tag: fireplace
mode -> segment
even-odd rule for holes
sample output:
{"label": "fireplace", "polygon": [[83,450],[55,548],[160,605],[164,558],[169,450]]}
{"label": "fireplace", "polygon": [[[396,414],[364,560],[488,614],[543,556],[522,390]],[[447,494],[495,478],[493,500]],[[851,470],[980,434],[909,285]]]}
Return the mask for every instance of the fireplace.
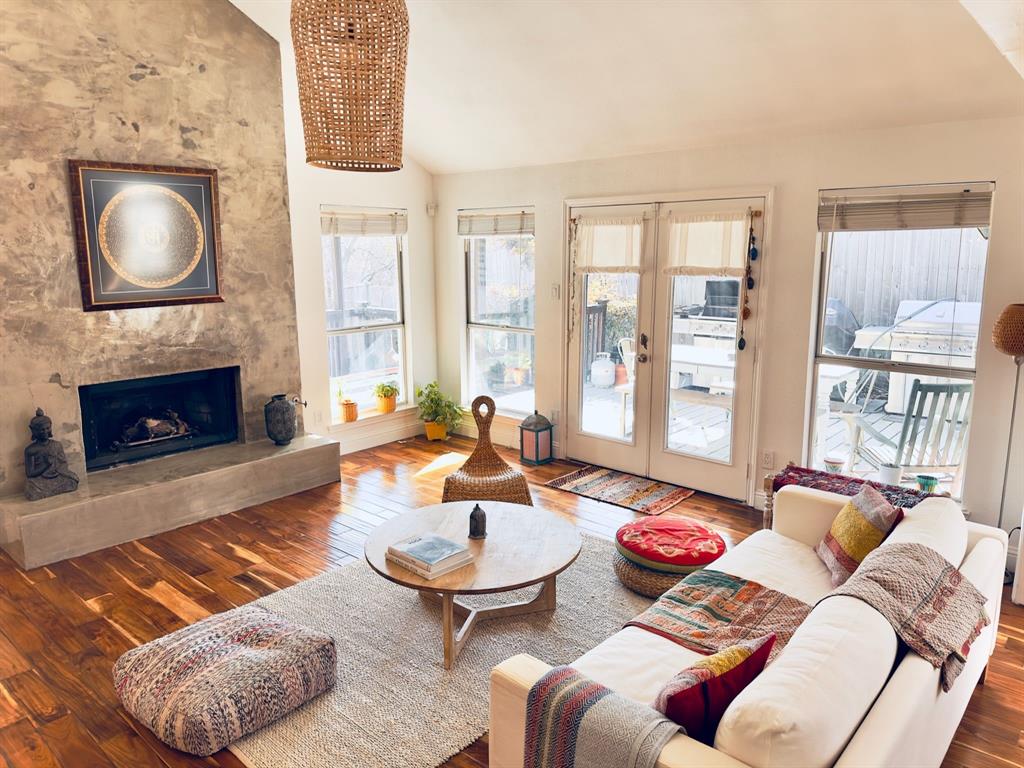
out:
{"label": "fireplace", "polygon": [[87,471],[91,471],[159,456],[239,440],[239,367],[229,367],[79,386]]}

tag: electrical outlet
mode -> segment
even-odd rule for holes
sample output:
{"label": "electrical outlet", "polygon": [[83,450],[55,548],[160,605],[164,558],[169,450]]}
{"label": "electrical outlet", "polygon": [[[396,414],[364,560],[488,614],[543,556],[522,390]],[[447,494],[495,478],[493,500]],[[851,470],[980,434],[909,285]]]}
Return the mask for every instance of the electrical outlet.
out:
{"label": "electrical outlet", "polygon": [[761,455],[761,466],[765,469],[772,469],[775,465],[774,451],[764,450]]}
{"label": "electrical outlet", "polygon": [[559,283],[552,283],[551,288],[551,298],[556,301],[560,301],[561,287]]}
{"label": "electrical outlet", "polygon": [[323,412],[320,410],[316,410],[314,413],[314,425],[321,425],[323,421]]}

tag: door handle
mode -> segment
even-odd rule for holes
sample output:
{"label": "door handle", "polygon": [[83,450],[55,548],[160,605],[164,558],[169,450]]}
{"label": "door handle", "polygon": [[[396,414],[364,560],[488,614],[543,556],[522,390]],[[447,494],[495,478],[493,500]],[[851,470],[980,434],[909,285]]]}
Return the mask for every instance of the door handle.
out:
{"label": "door handle", "polygon": [[635,360],[639,363],[645,363],[649,361],[649,356],[645,353],[638,353]]}
{"label": "door handle", "polygon": [[639,339],[640,344],[642,348],[646,350],[648,347],[648,337],[646,333],[641,333]]}

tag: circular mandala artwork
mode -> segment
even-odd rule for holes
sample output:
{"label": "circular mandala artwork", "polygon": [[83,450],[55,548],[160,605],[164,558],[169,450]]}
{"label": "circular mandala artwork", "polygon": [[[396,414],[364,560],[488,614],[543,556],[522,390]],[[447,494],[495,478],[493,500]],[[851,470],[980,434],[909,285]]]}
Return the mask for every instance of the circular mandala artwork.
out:
{"label": "circular mandala artwork", "polygon": [[204,248],[202,225],[195,211],[182,196],[170,189],[158,185],[141,184],[131,186],[115,195],[104,208],[98,224],[98,239],[101,252],[105,260],[116,273],[133,284],[148,288],[164,288],[181,282],[194,270],[200,261]]}

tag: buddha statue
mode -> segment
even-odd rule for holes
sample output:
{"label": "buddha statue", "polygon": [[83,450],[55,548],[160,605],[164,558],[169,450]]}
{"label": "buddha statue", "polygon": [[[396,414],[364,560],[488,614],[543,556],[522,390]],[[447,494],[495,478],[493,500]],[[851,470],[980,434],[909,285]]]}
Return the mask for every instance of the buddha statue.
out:
{"label": "buddha statue", "polygon": [[26,447],[24,452],[26,479],[27,477],[25,493],[27,499],[34,501],[62,493],[76,491],[80,480],[69,468],[62,444],[52,438],[52,420],[44,414],[43,409],[37,408],[35,417],[30,420],[29,425],[33,442]]}

